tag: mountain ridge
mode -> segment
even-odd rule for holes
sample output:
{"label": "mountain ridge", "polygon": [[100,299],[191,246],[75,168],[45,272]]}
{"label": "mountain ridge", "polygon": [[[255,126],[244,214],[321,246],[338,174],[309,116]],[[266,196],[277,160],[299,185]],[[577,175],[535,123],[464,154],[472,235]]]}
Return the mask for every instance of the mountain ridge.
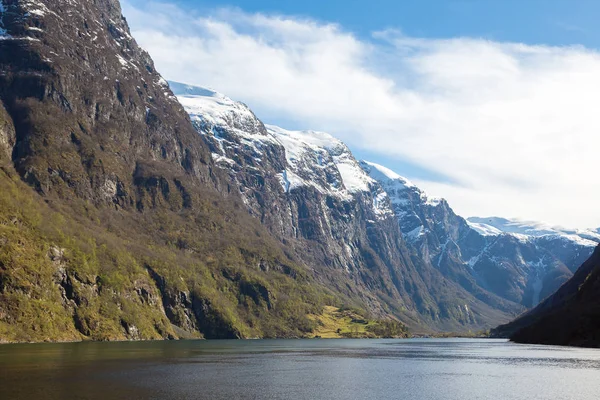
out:
{"label": "mountain ridge", "polygon": [[[172,86],[183,88],[183,94],[175,92],[188,111],[199,133],[209,144],[213,157],[223,169],[229,172],[232,182],[237,182],[251,214],[256,216],[287,245],[296,242],[300,250],[310,248],[328,249],[316,255],[313,264],[330,266],[319,270],[322,279],[333,285],[350,280],[368,297],[372,312],[392,312],[413,324],[420,318],[425,318],[429,327],[444,326],[452,330],[461,330],[464,323],[480,330],[488,321],[511,318],[501,313],[508,312],[513,315],[521,310],[518,306],[506,304],[505,311],[494,310],[484,302],[473,297],[461,287],[449,281],[429,265],[423,265],[412,249],[407,248],[392,210],[388,197],[377,182],[366,173],[345,144],[326,133],[311,131],[291,131],[264,124],[241,103],[237,104],[225,96],[218,94],[220,108],[215,109],[215,96],[189,95],[195,91],[189,85],[176,84]],[[453,294],[439,294],[432,288],[448,286]],[[198,88],[197,93],[206,94],[206,89]]]}
{"label": "mountain ridge", "polygon": [[476,225],[479,229],[488,230],[497,230],[500,232],[537,237],[551,235],[568,237],[572,240],[578,240],[577,237],[581,238],[583,244],[587,240],[587,245],[596,247],[594,243],[600,242],[600,234],[591,229],[569,229],[557,226],[552,226],[542,222],[528,221],[498,217],[468,217],[467,221]]}

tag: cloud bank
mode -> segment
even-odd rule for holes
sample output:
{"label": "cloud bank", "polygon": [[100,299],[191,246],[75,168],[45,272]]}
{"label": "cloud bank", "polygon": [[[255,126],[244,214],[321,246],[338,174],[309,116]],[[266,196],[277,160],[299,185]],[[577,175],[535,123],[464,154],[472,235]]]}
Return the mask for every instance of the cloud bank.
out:
{"label": "cloud bank", "polygon": [[432,195],[445,197],[460,215],[497,215],[539,220],[570,227],[600,226],[600,177],[598,173],[600,140],[600,52],[581,47],[555,47],[496,42],[475,38],[423,39],[406,36],[395,30],[376,31],[369,38],[360,38],[337,25],[290,16],[251,14],[236,9],[218,9],[202,16],[171,4],[128,1],[124,5],[124,12],[139,43],[150,52],[160,72],[168,79],[210,87],[249,104],[265,122],[288,121],[293,127],[328,131],[344,141],[352,148],[411,162],[449,179],[443,181],[423,180],[416,182]]}

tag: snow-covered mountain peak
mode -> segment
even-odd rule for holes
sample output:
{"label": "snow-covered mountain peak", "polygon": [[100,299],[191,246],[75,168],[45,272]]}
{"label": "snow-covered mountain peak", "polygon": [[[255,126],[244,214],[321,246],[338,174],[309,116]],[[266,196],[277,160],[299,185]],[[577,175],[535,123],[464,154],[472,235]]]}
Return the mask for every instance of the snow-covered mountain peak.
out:
{"label": "snow-covered mountain peak", "polygon": [[208,88],[192,86],[169,81],[169,85],[194,122],[201,125],[209,125],[209,129],[214,126],[227,126],[231,128],[236,129],[239,136],[249,136],[265,133],[264,128],[260,122],[249,108],[243,103],[235,101],[224,95]]}
{"label": "snow-covered mountain peak", "polygon": [[274,135],[281,138],[288,138],[298,143],[302,143],[306,146],[309,146],[316,149],[320,148],[329,150],[339,148],[346,148],[345,144],[328,133],[310,130],[300,131],[289,130],[273,125],[265,124],[268,131]]}
{"label": "snow-covered mountain peak", "polygon": [[366,174],[345,144],[327,133],[316,131],[298,131],[288,130],[272,125],[264,125],[247,106],[211,89],[170,82],[170,86],[196,125],[200,133],[210,136],[216,145],[213,154],[213,159],[222,165],[233,165],[235,156],[234,148],[242,146],[253,149],[253,159],[260,164],[264,154],[263,150],[271,145],[280,146],[284,150],[287,167],[279,173],[283,190],[288,192],[296,188],[308,186],[313,187],[322,193],[350,200],[355,192],[369,192],[375,181]]}
{"label": "snow-covered mountain peak", "polygon": [[226,96],[208,87],[194,86],[176,82],[170,81],[168,83],[170,87],[173,92],[180,96],[190,96],[213,97],[227,99],[232,102],[234,102]]}
{"label": "snow-covered mountain peak", "polygon": [[490,225],[474,222],[467,220],[467,224],[474,230],[480,234],[484,236],[495,236],[500,235],[503,233],[501,230]]}
{"label": "snow-covered mountain peak", "polygon": [[370,177],[381,184],[391,196],[393,203],[397,203],[405,205],[409,202],[417,201],[430,206],[437,206],[444,201],[442,198],[428,196],[426,192],[418,187],[409,180],[400,175],[388,168],[378,164],[369,161],[361,160],[360,164]]}
{"label": "snow-covered mountain peak", "polygon": [[[284,147],[286,151],[286,159],[296,174],[308,179],[315,174],[315,168],[320,169],[328,176],[327,182],[330,187],[328,191],[332,190],[340,195],[344,196],[346,191],[350,193],[369,191],[374,181],[365,173],[348,148],[344,143],[327,133],[315,131],[293,131],[270,125],[266,125],[268,133],[272,134]],[[337,172],[341,181],[337,181],[335,172],[329,168],[333,166]]]}
{"label": "snow-covered mountain peak", "polygon": [[396,173],[390,169],[381,165],[365,160],[361,160],[361,164],[370,176],[374,179],[381,182],[383,181],[390,180],[397,181],[406,187],[417,187],[412,182]]}
{"label": "snow-covered mountain peak", "polygon": [[474,224],[485,225],[492,227],[502,232],[523,234],[533,236],[540,236],[557,232],[556,228],[544,223],[531,221],[525,221],[517,219],[510,219],[499,217],[469,217],[467,221],[474,223]]}

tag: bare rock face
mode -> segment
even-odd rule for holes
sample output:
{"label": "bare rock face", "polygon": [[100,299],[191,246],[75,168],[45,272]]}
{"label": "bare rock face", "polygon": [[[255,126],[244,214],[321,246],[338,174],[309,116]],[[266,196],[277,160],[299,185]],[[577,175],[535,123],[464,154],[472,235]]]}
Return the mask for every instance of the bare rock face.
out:
{"label": "bare rock face", "polygon": [[600,237],[592,232],[577,233],[527,228],[527,234],[501,230],[485,224],[486,220],[470,222],[457,215],[444,199],[430,198],[421,189],[383,166],[355,159],[346,145],[326,133],[309,131],[297,132],[263,124],[247,106],[209,89],[172,82],[171,86],[190,115],[194,125],[208,145],[215,163],[227,173],[241,195],[248,211],[317,272],[317,276],[326,283],[345,290],[341,282],[367,300],[374,313],[392,312],[408,321],[412,319],[439,329],[461,329],[485,326],[485,321],[505,319],[537,304],[564,283],[592,251]]}
{"label": "bare rock face", "polygon": [[[0,0],[0,184],[4,189],[0,196],[0,341],[148,339],[186,337],[230,338],[249,337],[295,337],[310,333],[315,322],[306,315],[320,313],[324,304],[356,306],[376,317],[399,319],[418,330],[479,330],[508,320],[564,281],[584,254],[567,249],[544,253],[555,266],[548,274],[533,277],[531,265],[543,246],[541,240],[532,247],[509,238],[494,241],[476,233],[442,201],[427,201],[416,189],[405,192],[370,175],[368,166],[359,164],[345,144],[321,132],[294,132],[263,124],[246,106],[206,89],[173,84],[185,109],[131,36],[117,0]],[[498,261],[498,253],[517,256]],[[547,248],[558,247],[547,237]]]}
{"label": "bare rock face", "polygon": [[12,151],[15,145],[16,141],[16,136],[14,126],[10,120],[10,118],[4,107],[0,106],[0,162],[5,163],[11,159],[12,155]]}

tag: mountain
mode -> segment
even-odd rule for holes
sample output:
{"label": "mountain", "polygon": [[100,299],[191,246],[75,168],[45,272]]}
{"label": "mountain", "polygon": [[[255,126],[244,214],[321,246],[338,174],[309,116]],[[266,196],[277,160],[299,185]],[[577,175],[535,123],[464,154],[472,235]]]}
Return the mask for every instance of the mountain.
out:
{"label": "mountain", "polygon": [[[599,238],[592,232],[545,230],[520,223],[520,231],[509,221],[496,218],[466,220],[455,214],[444,199],[431,198],[415,185],[387,168],[367,161],[357,162],[345,144],[323,132],[293,132],[274,126],[264,126],[246,106],[212,90],[171,82],[171,86],[190,115],[199,132],[210,145],[213,158],[237,182],[250,213],[256,216],[286,243],[299,237],[303,239],[300,249],[323,246],[334,250],[333,254],[318,256],[312,263],[346,269],[354,283],[365,288],[372,287],[354,274],[366,264],[361,255],[377,246],[375,242],[364,248],[365,241],[350,246],[355,252],[346,253],[338,247],[360,234],[360,229],[349,230],[342,213],[333,216],[329,206],[341,201],[353,205],[353,216],[363,214],[369,228],[377,226],[384,234],[386,243],[397,234],[389,225],[390,216],[396,219],[402,242],[400,252],[409,255],[417,273],[403,270],[403,275],[422,282],[431,294],[437,287],[428,283],[432,275],[443,278],[489,308],[510,314],[526,307],[534,306],[564,283],[591,253]],[[414,295],[405,296],[406,287],[395,287],[402,304],[422,315],[428,315],[426,308],[410,302]],[[319,196],[325,197],[325,207],[307,203]],[[314,221],[318,229],[303,227],[302,220]],[[372,307],[383,309],[377,299],[371,299]],[[429,323],[435,326],[443,323],[434,317]],[[260,181],[259,187],[247,183],[253,180]],[[321,276],[329,274],[330,268],[320,271]],[[385,254],[393,254],[393,249],[385,247]],[[339,282],[341,276],[337,276],[328,283]],[[417,277],[427,270],[430,277]],[[402,265],[392,268],[408,268],[405,260]],[[341,232],[353,232],[352,236],[344,236]],[[289,207],[290,198],[295,204]],[[255,200],[258,195],[262,203]]]}
{"label": "mountain", "polygon": [[595,249],[591,257],[578,269],[574,276],[555,293],[535,308],[521,316],[513,322],[496,328],[493,332],[494,336],[509,337],[514,341],[520,343],[528,343],[593,347],[600,347],[600,326],[598,322],[600,318],[600,246]]}
{"label": "mountain", "polygon": [[509,221],[498,218],[479,219],[475,218],[465,219],[456,215],[444,199],[432,198],[412,183],[384,167],[370,162],[363,162],[364,167],[389,195],[402,232],[409,246],[415,249],[421,258],[440,271],[447,278],[456,282],[471,293],[497,307],[487,293],[491,292],[500,297],[528,308],[536,305],[563,284],[584,260],[589,257],[600,238],[594,237],[593,232],[586,232],[594,241],[566,231],[538,231],[521,225],[519,232]]}
{"label": "mountain", "polygon": [[404,224],[399,222],[390,188],[381,184],[371,170],[355,159],[347,146],[327,133],[310,131],[291,131],[263,124],[246,106],[212,90],[171,82],[171,86],[186,109],[198,131],[208,144],[215,162],[230,174],[230,179],[237,185],[250,214],[256,217],[293,252],[315,269],[318,279],[348,295],[362,298],[374,314],[392,313],[415,327],[439,330],[475,330],[485,328],[491,321],[505,319],[522,311],[523,307],[480,288],[471,277],[471,287],[459,283],[457,277],[444,274],[420,255],[403,234]]}
{"label": "mountain", "polygon": [[300,261],[291,257],[284,245],[247,212],[240,193],[231,186],[228,175],[212,161],[210,148],[194,129],[189,118],[148,56],[134,41],[116,0],[1,0],[0,14],[0,265],[0,341],[113,340],[195,337],[218,338],[255,337],[294,337],[310,335],[317,328],[313,316],[321,314],[325,305],[341,305],[351,301],[316,281]]}
{"label": "mountain", "polygon": [[323,132],[293,131],[263,124],[247,106],[209,89],[167,83],[155,69],[150,56],[133,40],[117,0],[0,0],[0,207],[0,342],[193,338],[309,337],[317,335],[323,320],[336,315],[352,315],[352,321],[370,320],[379,331],[404,333],[403,322],[417,332],[481,330],[510,320],[569,277],[574,264],[592,248],[560,235],[526,236],[509,233],[483,234],[453,212],[445,200],[429,198],[420,189],[376,164],[357,161],[344,143]]}
{"label": "mountain", "polygon": [[192,121],[148,57],[131,36],[117,0],[2,1],[0,53],[0,271],[0,341],[113,340],[200,337],[211,338],[312,336],[318,331],[320,315],[333,307],[350,309],[368,319],[399,319],[422,331],[480,329],[511,319],[521,308],[494,309],[426,265],[407,247],[385,193],[361,168],[345,145],[326,134],[293,132],[265,126],[246,107],[208,90],[194,94],[208,100],[202,107],[214,107]]}

